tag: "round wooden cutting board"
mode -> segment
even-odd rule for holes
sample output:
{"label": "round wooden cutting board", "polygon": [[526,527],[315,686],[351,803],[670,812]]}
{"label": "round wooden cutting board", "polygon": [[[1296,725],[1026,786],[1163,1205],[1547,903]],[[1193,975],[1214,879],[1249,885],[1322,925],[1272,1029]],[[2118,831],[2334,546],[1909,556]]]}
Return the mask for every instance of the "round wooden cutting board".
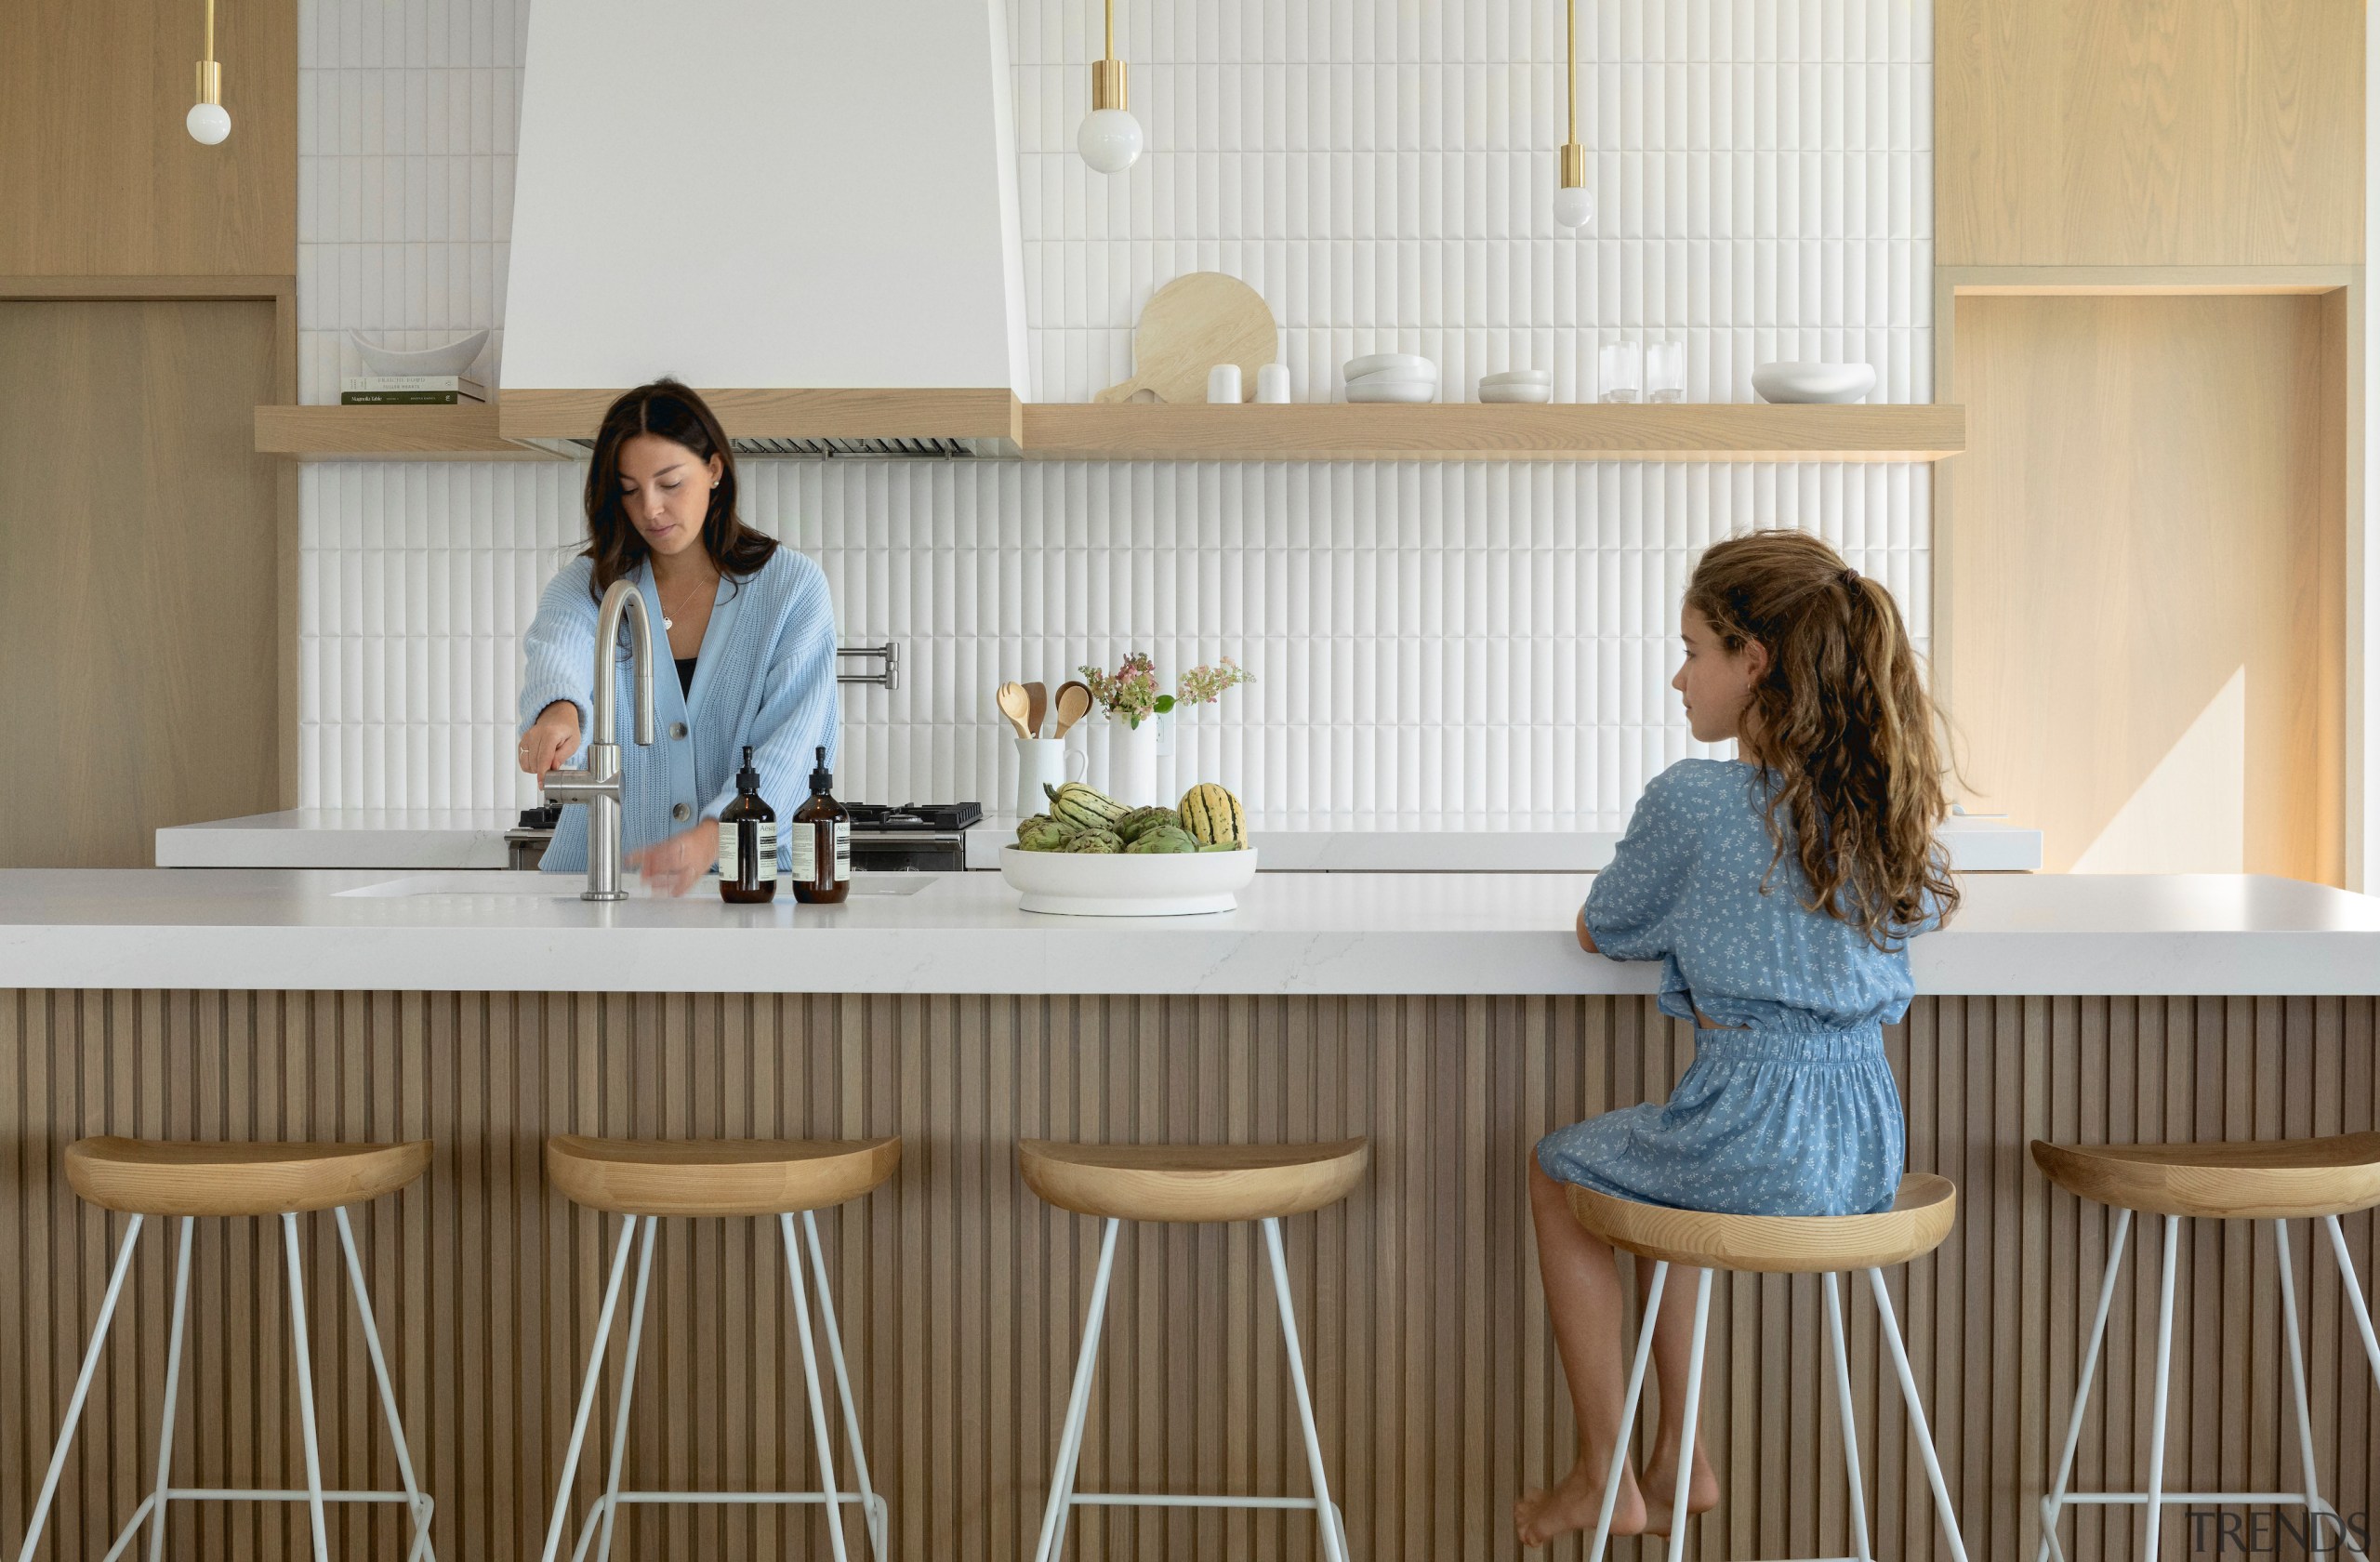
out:
{"label": "round wooden cutting board", "polygon": [[1134,337],[1134,376],[1096,394],[1096,403],[1123,402],[1146,390],[1167,404],[1204,402],[1209,369],[1230,363],[1240,367],[1243,401],[1253,395],[1257,368],[1276,361],[1279,348],[1276,322],[1261,295],[1241,280],[1221,272],[1193,272],[1175,278],[1157,290],[1141,314]]}

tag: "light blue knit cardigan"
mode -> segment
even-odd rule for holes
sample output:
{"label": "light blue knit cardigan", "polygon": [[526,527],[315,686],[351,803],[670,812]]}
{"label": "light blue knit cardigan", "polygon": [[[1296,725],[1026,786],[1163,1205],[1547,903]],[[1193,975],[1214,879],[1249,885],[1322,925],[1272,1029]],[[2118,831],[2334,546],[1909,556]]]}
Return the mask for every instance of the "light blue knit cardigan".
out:
{"label": "light blue knit cardigan", "polygon": [[[634,743],[634,689],[625,625],[620,637],[616,700],[624,783],[623,838],[627,851],[655,843],[721,812],[733,798],[743,747],[754,746],[761,794],[784,821],[806,800],[816,747],[825,745],[830,766],[838,755],[839,711],[833,606],[826,576],[814,561],[781,546],[752,578],[721,581],[690,690],[681,695],[664,631],[662,608],[647,560],[635,572],[654,634],[656,742],[647,748]],[[518,714],[522,735],[552,702],[566,700],[577,706],[582,740],[591,739],[592,654],[599,603],[589,591],[593,563],[581,557],[562,567],[546,589],[525,640],[526,665]],[[577,804],[565,809],[542,867],[549,872],[583,872],[587,865],[587,811]],[[780,868],[789,868],[790,833],[780,827]]]}

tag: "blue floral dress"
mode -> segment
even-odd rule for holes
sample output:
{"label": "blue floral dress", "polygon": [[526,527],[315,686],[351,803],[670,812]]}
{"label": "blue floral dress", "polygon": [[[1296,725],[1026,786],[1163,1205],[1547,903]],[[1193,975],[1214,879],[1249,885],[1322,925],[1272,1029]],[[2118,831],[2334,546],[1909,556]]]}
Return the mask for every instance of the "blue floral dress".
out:
{"label": "blue floral dress", "polygon": [[1600,952],[1612,959],[1662,960],[1661,1012],[1697,1023],[1695,1059],[1664,1104],[1632,1105],[1552,1132],[1538,1144],[1539,1163],[1550,1177],[1629,1199],[1710,1211],[1768,1215],[1849,1214],[1889,1208],[1905,1167],[1904,1112],[1884,1053],[1881,1026],[1904,1015],[1913,992],[1904,944],[1882,952],[1857,927],[1804,907],[1807,885],[1790,848],[1772,874],[1764,773],[1746,762],[1686,760],[1648,785],[1608,867],[1596,878],[1583,913]]}

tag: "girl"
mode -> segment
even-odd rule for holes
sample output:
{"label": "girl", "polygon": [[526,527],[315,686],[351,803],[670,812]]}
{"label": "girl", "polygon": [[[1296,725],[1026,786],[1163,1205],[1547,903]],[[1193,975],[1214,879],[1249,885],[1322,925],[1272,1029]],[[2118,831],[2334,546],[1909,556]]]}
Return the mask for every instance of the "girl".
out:
{"label": "girl", "polygon": [[[1948,810],[1931,708],[1893,597],[1811,535],[1773,530],[1712,545],[1694,571],[1682,609],[1685,663],[1673,681],[1699,742],[1737,741],[1738,761],[1685,760],[1652,780],[1577,920],[1580,947],[1613,959],[1663,960],[1661,1012],[1696,1024],[1696,1058],[1663,1105],[1636,1105],[1554,1132],[1539,1143],[1528,1176],[1542,1280],[1580,1430],[1577,1463],[1559,1484],[1517,1504],[1519,1537],[1532,1546],[1596,1521],[1624,1392],[1615,1253],[1573,1221],[1562,1185],[1580,1184],[1620,1198],[1711,1211],[1781,1215],[1845,1214],[1888,1208],[1903,1171],[1903,1111],[1884,1054],[1881,1026],[1903,1016],[1912,993],[1904,942],[1953,909],[1959,898],[1934,835]],[[1661,1424],[1642,1482],[1623,1468],[1612,1533],[1670,1532],[1692,1288],[1671,1286],[1655,1330]],[[1687,1505],[1695,1513],[1716,1505],[1717,1478],[1698,1448]]]}

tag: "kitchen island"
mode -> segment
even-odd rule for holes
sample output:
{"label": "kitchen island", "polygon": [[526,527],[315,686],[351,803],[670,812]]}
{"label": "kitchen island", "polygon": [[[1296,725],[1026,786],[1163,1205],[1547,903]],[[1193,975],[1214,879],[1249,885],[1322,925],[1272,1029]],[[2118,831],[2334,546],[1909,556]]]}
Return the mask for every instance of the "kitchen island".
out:
{"label": "kitchen island", "polygon": [[[54,1424],[102,1280],[111,1222],[66,1190],[58,1156],[79,1134],[436,1140],[430,1175],[358,1221],[445,1555],[535,1554],[609,1250],[602,1223],[545,1185],[546,1135],[903,1135],[895,1182],[825,1221],[875,1472],[900,1556],[1028,1555],[1096,1241],[1093,1226],[1036,1202],[1013,1172],[1017,1138],[1258,1140],[1369,1136],[1374,1164],[1351,1200],[1289,1225],[1293,1274],[1331,1470],[1357,1555],[1510,1556],[1512,1499],[1561,1471],[1571,1429],[1534,1273],[1522,1175],[1529,1145],[1550,1126],[1665,1092],[1691,1056],[1692,1033],[1654,1010],[1657,970],[1580,955],[1569,931],[1585,876],[1263,874],[1228,916],[1122,922],[1030,917],[993,874],[870,878],[844,907],[724,907],[714,898],[586,905],[568,877],[230,870],[0,873],[0,1102],[14,1152],[0,1206],[0,1261],[33,1277],[0,1308],[0,1353],[42,1370],[0,1373],[0,1425]],[[2380,901],[2284,880],[1971,877],[1962,917],[1911,952],[1921,997],[1886,1042],[1909,1110],[1910,1165],[1959,1183],[1957,1231],[1894,1280],[1973,1555],[2030,1555],[2036,1502],[2072,1381],[2109,1223],[2043,1183],[2023,1153],[2027,1139],[2246,1138],[2353,1131],[2380,1122]],[[1083,1462],[1085,1489],[1302,1490],[1282,1363],[1249,1227],[1130,1230]],[[664,1230],[650,1383],[628,1459],[643,1485],[802,1484],[807,1455],[774,1239],[755,1224],[673,1222]],[[1839,1555],[1848,1548],[1842,1476],[1814,1351],[1815,1282],[1749,1275],[1719,1282],[1708,1415],[1726,1496],[1706,1555]],[[2269,1232],[2203,1223],[2186,1255],[2174,1481],[2268,1490],[2287,1479]],[[206,1481],[292,1478],[278,1244],[245,1222],[201,1230],[192,1391]],[[2369,1506],[2380,1410],[2322,1258],[2307,1311],[2319,1449],[2347,1514]],[[114,1436],[78,1451],[68,1488],[128,1512],[153,1428],[165,1270],[155,1248],[136,1276],[137,1340],[104,1368]],[[1313,1527],[1279,1514],[1106,1510],[1077,1516],[1083,1555],[1306,1555]],[[1852,1349],[1882,1554],[1928,1555],[1935,1536],[1865,1309],[1854,1308]],[[627,1544],[643,1555],[823,1555],[814,1517],[684,1508],[633,1511]],[[353,1327],[326,1306],[314,1320],[334,1482],[389,1477]],[[2138,1446],[2128,1412],[2154,1313],[2154,1266],[2127,1268],[2108,1351],[2124,1407],[2086,1427],[2082,1480],[2125,1471]],[[238,1508],[193,1521],[203,1555],[273,1549],[297,1516]],[[401,1550],[396,1515],[342,1514],[342,1554]],[[0,1530],[19,1522],[34,1449],[16,1449],[0,1492]],[[2084,1514],[2079,1556],[2124,1518]],[[61,1510],[61,1549],[103,1539]],[[2371,1221],[2347,1223],[2370,1287]]]}

